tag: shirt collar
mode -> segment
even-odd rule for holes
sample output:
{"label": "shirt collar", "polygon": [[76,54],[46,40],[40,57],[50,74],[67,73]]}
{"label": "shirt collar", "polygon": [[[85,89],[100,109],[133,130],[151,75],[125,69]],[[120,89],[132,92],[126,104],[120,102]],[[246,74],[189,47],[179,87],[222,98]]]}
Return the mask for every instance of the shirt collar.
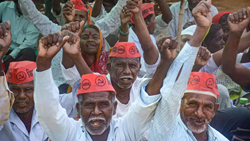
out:
{"label": "shirt collar", "polygon": [[190,8],[188,6],[188,1],[186,0],[185,3],[185,10]]}

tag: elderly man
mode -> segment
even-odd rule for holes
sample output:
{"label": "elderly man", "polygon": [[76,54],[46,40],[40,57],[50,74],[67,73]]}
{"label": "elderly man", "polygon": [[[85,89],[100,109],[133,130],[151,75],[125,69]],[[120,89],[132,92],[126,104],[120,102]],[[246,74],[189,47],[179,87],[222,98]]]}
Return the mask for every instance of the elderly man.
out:
{"label": "elderly man", "polygon": [[20,8],[18,4],[18,0],[13,0],[15,1],[7,1],[0,3],[0,19],[3,23],[9,20],[11,23],[12,43],[6,55],[3,59],[7,71],[10,62],[17,61],[22,61],[26,60],[35,61],[36,57],[35,54],[35,50],[37,46],[37,41],[39,34],[38,30],[37,30],[33,24],[24,17],[22,11],[21,13]]}
{"label": "elderly man", "polygon": [[[108,77],[117,93],[116,97],[118,104],[116,113],[115,117],[121,117],[125,115],[132,104],[137,98],[136,93],[140,83],[146,79],[144,78],[138,78],[138,73],[139,75],[141,64],[140,66],[141,55],[136,46],[135,43],[125,42],[120,42],[115,45],[111,51],[110,56],[109,54],[110,62],[106,65],[109,72]],[[143,44],[142,49],[144,53],[143,59],[144,57],[146,64],[146,70],[148,74],[152,77],[159,63],[168,61],[169,59],[165,57],[164,52],[160,59],[158,51],[154,45],[151,40],[145,23],[142,17],[141,10],[139,9],[139,5],[135,5],[137,6],[137,10],[134,15],[134,19],[137,27],[141,29],[139,34],[140,40],[144,37],[143,41],[146,40],[148,41],[147,44]],[[80,78],[78,71],[81,72],[81,70],[88,70],[89,66],[85,64],[80,64],[79,60],[83,57],[79,56],[79,52],[74,52],[74,50],[70,50],[66,48],[64,48],[63,64],[62,69],[64,75],[66,80],[74,87],[79,87],[75,86]],[[171,65],[172,59],[169,64],[165,64],[167,68]],[[71,58],[74,64],[69,64]],[[73,67],[75,63],[76,67]],[[82,75],[86,73],[82,73]]]}
{"label": "elderly man", "polygon": [[[173,37],[175,37],[177,36],[178,24],[179,16],[180,6],[181,2],[177,2],[179,3],[174,4],[170,7],[171,13],[172,11],[173,18],[169,25],[167,29],[167,35],[169,35]],[[192,11],[197,5],[201,0],[185,0],[185,5],[183,21],[182,25],[183,27],[186,23],[194,20],[194,16],[192,15]],[[212,5],[211,8],[211,12],[212,16],[215,16],[218,12],[217,8]]]}
{"label": "elderly man", "polygon": [[[10,111],[12,107],[14,101],[14,97],[13,93],[9,90],[4,72],[4,71],[1,64],[0,67],[0,128],[1,130],[2,126],[9,118]],[[2,23],[0,25],[2,27],[0,30],[0,49],[1,47],[0,54],[0,60],[2,60],[3,56],[4,56],[8,49],[11,44],[11,38],[10,25],[10,21]],[[4,32],[3,30],[4,28]]]}
{"label": "elderly man", "polygon": [[[79,51],[80,47],[80,38],[76,35],[68,31],[63,31],[61,35],[55,33],[41,39],[39,43],[39,49],[37,61],[37,68],[35,86],[35,97],[34,97],[39,120],[49,137],[54,141],[64,141],[71,140],[69,141],[82,140],[88,141],[117,140],[139,140],[147,129],[153,116],[153,113],[161,96],[150,91],[155,88],[153,84],[145,85],[149,82],[147,81],[142,82],[140,90],[138,93],[138,97],[131,107],[130,110],[126,116],[115,120],[111,118],[116,112],[117,102],[115,102],[115,91],[108,79],[103,75],[98,75],[92,74],[91,70],[87,67],[84,69],[79,69],[82,77],[77,94],[79,103],[78,101],[77,107],[81,120],[75,121],[67,116],[66,112],[60,105],[58,101],[58,90],[53,81],[50,66],[51,68],[51,60],[63,46],[65,50],[75,52],[79,59],[76,67],[82,66],[80,64],[86,65],[86,63],[81,56]],[[130,64],[125,69],[131,76],[131,73],[128,67],[135,69],[138,67],[134,62],[139,62],[138,51],[132,46],[121,46],[122,48],[117,49],[114,54],[127,55],[136,55],[137,57],[132,60],[124,59],[118,66],[121,68],[128,63]],[[164,77],[167,72],[166,65],[162,65],[165,69],[158,69],[158,73],[155,74],[159,77]],[[129,87],[132,81],[131,78],[124,78],[121,81],[123,85]],[[167,45],[164,50],[169,53],[167,57],[171,58],[171,52]]]}
{"label": "elderly man", "polygon": [[[188,77],[191,73],[196,56],[202,41],[208,30],[212,20],[211,9],[211,0],[206,1],[208,2],[202,1],[193,10],[193,14],[197,23],[197,27],[194,34],[189,43],[186,43],[180,53],[171,66],[165,79],[163,82],[162,87],[160,91],[162,95],[162,99],[159,103],[157,108],[155,112],[154,121],[149,133],[149,140],[156,141],[168,140],[172,141],[177,140],[188,140],[186,141],[195,140],[204,140],[208,139],[215,140],[216,137],[219,140],[224,140],[223,136],[218,133],[219,132],[214,133],[212,129],[208,129],[208,133],[206,132],[206,128],[209,121],[213,116],[218,107],[218,104],[215,109],[215,100],[214,93],[209,92],[210,89],[215,88],[215,82],[214,77],[209,78],[206,80],[202,80],[203,77],[196,75],[195,74],[191,82],[191,86],[195,85],[199,86],[200,90],[205,91],[205,94],[209,94],[213,96],[206,97],[206,95],[198,96],[195,94],[190,94],[182,100],[182,108],[180,111],[181,115],[181,119],[178,118],[179,112],[180,102],[184,94],[187,87],[188,81]],[[204,82],[206,87],[201,87],[201,85],[197,85],[200,82]],[[159,78],[155,81],[160,83],[165,78]],[[188,108],[189,104],[193,101],[193,107]],[[202,111],[205,107],[208,112],[204,114]],[[198,133],[196,129],[199,127],[202,127],[202,132],[200,128]],[[195,118],[197,113],[199,118]],[[190,130],[190,126],[195,128]],[[190,100],[188,104],[186,100]],[[188,56],[181,56],[185,54]],[[190,90],[196,90],[195,88]],[[190,120],[187,123],[186,120]],[[204,137],[205,139],[199,138]]]}

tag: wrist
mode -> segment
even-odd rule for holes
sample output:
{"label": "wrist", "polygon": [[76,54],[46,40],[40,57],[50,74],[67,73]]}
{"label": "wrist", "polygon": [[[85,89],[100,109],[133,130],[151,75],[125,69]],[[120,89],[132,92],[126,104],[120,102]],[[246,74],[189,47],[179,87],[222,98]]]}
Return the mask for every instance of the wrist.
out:
{"label": "wrist", "polygon": [[78,60],[83,57],[82,56],[81,52],[80,51],[79,53],[75,54],[71,54],[69,55],[70,57],[73,61]]}
{"label": "wrist", "polygon": [[128,23],[124,23],[126,24],[122,23],[121,26],[121,31],[123,32],[127,32],[128,30]]}
{"label": "wrist", "polygon": [[52,59],[43,58],[37,57],[37,71],[40,72],[38,71],[43,71],[49,69],[51,67],[51,63]]}
{"label": "wrist", "polygon": [[238,37],[239,35],[241,37],[244,30],[240,31],[230,31],[230,35],[233,35]]}

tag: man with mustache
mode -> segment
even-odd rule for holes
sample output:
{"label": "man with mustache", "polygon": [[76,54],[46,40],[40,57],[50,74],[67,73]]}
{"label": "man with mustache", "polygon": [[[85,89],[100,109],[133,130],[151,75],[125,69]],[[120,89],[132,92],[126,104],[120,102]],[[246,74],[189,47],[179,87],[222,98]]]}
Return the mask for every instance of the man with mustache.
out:
{"label": "man with mustache", "polygon": [[[136,93],[140,85],[146,78],[138,78],[141,66],[140,61],[142,57],[135,43],[125,42],[118,42],[113,48],[109,55],[110,62],[107,64],[107,68],[110,74],[107,75],[117,93],[116,98],[118,103],[115,117],[121,117],[125,115],[128,111],[133,102],[137,99]],[[165,62],[169,60],[164,53],[160,51],[160,53],[163,53],[161,57],[159,57],[159,53],[153,43],[151,39],[142,15],[140,8],[141,8],[137,0],[129,1],[127,5],[131,7],[135,6],[138,11],[133,11],[134,15],[135,25],[138,30],[138,36],[141,41],[148,41],[142,45],[142,49],[144,53],[143,57],[146,63],[145,65],[147,73],[152,77],[157,68],[158,64],[161,62]],[[75,53],[79,52],[72,52],[72,50],[64,50],[62,71],[65,78],[72,87],[78,87],[79,83],[75,83],[81,78],[78,71],[89,69],[88,65],[82,64],[80,63],[78,67],[76,62],[80,59]],[[73,64],[69,64],[69,60],[73,60]],[[168,67],[172,64],[170,63],[168,64],[164,64]],[[174,40],[172,44],[177,44]],[[166,38],[160,45],[161,47]],[[81,29],[76,29],[77,32]]]}
{"label": "man with mustache", "polygon": [[[181,2],[180,2],[173,4],[170,8],[170,9],[173,15],[173,19],[172,20],[169,24],[167,30],[167,35],[169,35],[173,37],[175,37],[177,36],[178,24],[179,16],[180,6]],[[183,20],[182,26],[184,26],[186,23],[194,20],[194,15],[193,17],[192,11],[197,5],[200,1],[204,1],[202,0],[185,0],[185,4]],[[215,16],[218,12],[217,8],[212,5],[211,8],[211,12],[212,16]]]}
{"label": "man with mustache", "polygon": [[[35,96],[34,96],[37,112],[37,117],[51,140],[56,141],[75,141],[79,140],[86,141],[107,141],[115,140],[120,141],[135,140],[139,140],[147,129],[152,119],[154,111],[161,96],[157,93],[151,92],[155,86],[161,87],[157,83],[153,84],[145,80],[138,89],[138,97],[131,107],[130,110],[126,116],[118,119],[112,119],[112,117],[116,112],[117,103],[115,100],[115,90],[105,75],[101,75],[93,74],[89,67],[82,69],[78,68],[86,65],[86,63],[81,56],[80,49],[80,38],[73,33],[66,30],[64,30],[61,35],[57,33],[48,35],[39,41],[39,49],[37,61],[37,65],[35,86]],[[75,54],[75,62],[80,74],[82,76],[77,94],[78,100],[77,109],[81,118],[78,122],[68,117],[65,110],[60,105],[58,101],[58,90],[52,78],[51,67],[51,61],[61,48],[63,46],[64,50]],[[115,48],[111,54],[115,55],[119,54],[125,56],[130,54],[132,56],[139,56],[137,49],[129,44],[121,46],[114,52]],[[162,62],[158,70],[154,79],[155,81],[159,77],[163,77],[166,75],[168,68],[166,64],[172,64],[168,62]],[[166,57],[171,58],[175,58],[175,50],[171,48],[172,46],[169,39],[162,48],[166,53]],[[134,65],[135,62],[139,62],[139,58],[137,57],[132,60],[120,63],[119,67],[123,67],[124,64],[129,63],[129,67],[136,68],[138,67]],[[128,86],[132,80],[122,80]],[[129,71],[126,65],[126,71]]]}

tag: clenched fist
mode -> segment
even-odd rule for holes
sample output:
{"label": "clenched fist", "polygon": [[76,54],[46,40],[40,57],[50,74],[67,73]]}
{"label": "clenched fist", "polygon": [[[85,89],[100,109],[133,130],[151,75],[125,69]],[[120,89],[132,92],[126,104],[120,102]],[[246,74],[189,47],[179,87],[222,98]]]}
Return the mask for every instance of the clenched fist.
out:
{"label": "clenched fist", "polygon": [[197,24],[197,26],[202,27],[206,27],[206,28],[210,26],[212,21],[211,8],[211,1],[213,0],[208,0],[206,1],[201,1],[192,11],[192,13],[194,17]]}
{"label": "clenched fist", "polygon": [[85,21],[80,21],[82,22],[75,21],[77,22],[70,22],[69,24],[65,24],[62,28],[61,31],[67,30],[70,31],[79,36],[82,34],[82,30],[85,24]]}
{"label": "clenched fist", "polygon": [[79,57],[77,56],[81,55],[80,44],[80,37],[73,33],[69,31],[65,30],[61,32],[63,33],[61,34],[65,37],[68,37],[68,39],[66,43],[64,44],[63,48],[64,52],[68,54],[68,55],[73,58],[75,57]]}
{"label": "clenched fist", "polygon": [[229,15],[228,20],[229,26],[232,32],[243,32],[243,30],[249,26],[250,22],[250,7],[248,7],[247,10],[244,8],[243,9],[238,11],[239,12],[236,12],[231,15]]}
{"label": "clenched fist", "polygon": [[178,42],[177,44],[177,41],[170,36],[166,36],[161,38],[157,41],[157,44],[159,51],[161,55],[161,58],[164,59],[168,60],[169,59],[174,60],[176,58],[177,54],[176,50]]}

